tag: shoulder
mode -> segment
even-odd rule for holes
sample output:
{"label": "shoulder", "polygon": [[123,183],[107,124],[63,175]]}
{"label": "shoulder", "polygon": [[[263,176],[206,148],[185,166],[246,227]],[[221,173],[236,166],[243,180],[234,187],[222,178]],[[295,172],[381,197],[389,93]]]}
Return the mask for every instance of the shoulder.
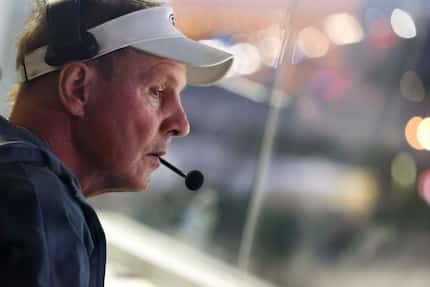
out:
{"label": "shoulder", "polygon": [[[26,174],[25,170],[18,164],[6,163],[8,164],[0,164],[0,214],[6,213],[7,217],[13,216],[19,210],[25,210],[25,212],[36,213],[39,209],[39,204],[35,193],[33,184]],[[5,214],[0,219],[0,220],[4,220]],[[36,219],[35,214],[31,218]]]}
{"label": "shoulder", "polygon": [[0,163],[0,195],[3,199],[6,196],[10,196],[36,200],[41,201],[43,205],[51,203],[46,201],[55,201],[51,204],[57,205],[59,200],[67,194],[67,188],[58,176],[42,164],[36,163],[10,162],[12,163]]}
{"label": "shoulder", "polygon": [[[34,214],[38,210],[38,214],[44,221],[44,225],[49,229],[46,231],[56,230],[57,232],[63,229],[73,228],[79,235],[84,219],[80,206],[72,194],[70,186],[61,178],[46,166],[42,164],[34,163],[25,163],[19,162],[17,163],[0,164],[0,195],[5,205],[14,206],[16,209],[23,210],[31,209]],[[23,211],[25,215],[28,212]]]}
{"label": "shoulder", "polygon": [[32,211],[39,210],[41,204],[46,205],[43,202],[44,193],[49,193],[48,197],[59,192],[54,192],[54,189],[59,189],[58,179],[44,167],[33,164],[19,163],[2,163],[0,166],[0,189],[1,205],[6,205],[8,210],[13,207],[20,210],[27,210]]}
{"label": "shoulder", "polygon": [[0,238],[7,239],[25,240],[25,238],[40,237],[43,233],[43,218],[40,206],[40,202],[35,190],[34,184],[28,176],[23,166],[15,163],[2,163],[0,166]]}
{"label": "shoulder", "polygon": [[[84,243],[86,238],[90,238],[89,232],[86,227],[84,218],[81,211],[68,192],[68,188],[57,175],[45,166],[31,163],[9,163],[0,165],[0,257],[5,259],[0,260],[0,277],[2,277],[2,268],[13,274],[20,270],[18,266],[24,266],[33,273],[28,278],[34,278],[38,276],[46,276],[49,269],[55,281],[62,282],[54,286],[85,286],[88,281],[89,262],[87,249]],[[63,273],[64,266],[68,266],[70,273]],[[70,274],[81,274],[76,276],[72,278]]]}
{"label": "shoulder", "polygon": [[7,163],[5,164],[0,164],[0,220],[1,228],[6,228],[11,225],[14,232],[34,231],[40,228],[39,232],[45,233],[58,232],[63,229],[70,229],[70,224],[69,217],[71,206],[75,204],[68,194],[67,186],[62,183],[61,179],[47,168],[41,165],[22,163]]}
{"label": "shoulder", "polygon": [[55,175],[41,165],[34,163],[10,162],[6,163],[0,163],[0,196],[2,196],[9,190],[18,190],[30,192],[31,191],[34,193],[38,185],[45,180],[46,181],[51,182],[51,184],[57,180]]}
{"label": "shoulder", "polygon": [[[39,203],[32,184],[25,175],[25,171],[18,164],[0,164],[0,252],[2,260],[0,262],[0,273],[6,282],[6,286],[14,286],[7,283],[15,283],[19,282],[24,284],[24,279],[19,276],[17,270],[17,265],[25,266],[25,270],[21,270],[25,277],[36,279],[34,278],[38,276],[45,276],[46,272],[42,264],[46,255],[46,244],[44,237],[43,222]],[[16,286],[25,286],[17,284]]]}

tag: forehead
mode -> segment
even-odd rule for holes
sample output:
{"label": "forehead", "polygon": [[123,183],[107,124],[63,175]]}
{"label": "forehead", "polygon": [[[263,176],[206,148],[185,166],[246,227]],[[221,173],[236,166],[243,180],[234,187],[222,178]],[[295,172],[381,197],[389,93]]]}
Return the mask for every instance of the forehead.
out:
{"label": "forehead", "polygon": [[186,72],[186,65],[182,63],[172,60],[160,57],[136,50],[137,49],[131,49],[130,57],[128,59],[130,62],[138,72],[140,76],[144,77],[148,81],[152,80],[159,81],[166,81],[176,86],[184,87],[187,83]]}

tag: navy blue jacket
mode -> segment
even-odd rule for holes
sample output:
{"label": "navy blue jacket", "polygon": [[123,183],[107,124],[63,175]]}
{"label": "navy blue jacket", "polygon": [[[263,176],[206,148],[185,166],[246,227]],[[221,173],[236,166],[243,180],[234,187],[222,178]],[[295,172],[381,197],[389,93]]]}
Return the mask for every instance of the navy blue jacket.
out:
{"label": "navy blue jacket", "polygon": [[86,201],[75,178],[49,150],[47,146],[27,130],[16,127],[0,116],[0,287],[99,287],[104,285],[106,250],[105,236],[96,214]]}

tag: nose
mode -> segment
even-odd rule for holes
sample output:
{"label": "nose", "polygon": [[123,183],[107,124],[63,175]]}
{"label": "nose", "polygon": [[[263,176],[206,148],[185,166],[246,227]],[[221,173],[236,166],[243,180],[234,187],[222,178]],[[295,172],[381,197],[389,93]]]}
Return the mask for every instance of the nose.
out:
{"label": "nose", "polygon": [[190,126],[187,117],[186,113],[183,107],[179,95],[172,102],[167,116],[161,126],[162,131],[166,133],[171,136],[183,137],[189,134],[190,130]]}

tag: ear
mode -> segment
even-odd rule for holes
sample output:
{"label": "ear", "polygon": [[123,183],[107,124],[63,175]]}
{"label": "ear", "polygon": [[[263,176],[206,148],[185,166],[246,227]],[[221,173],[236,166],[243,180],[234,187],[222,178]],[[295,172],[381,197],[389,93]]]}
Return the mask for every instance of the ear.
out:
{"label": "ear", "polygon": [[73,61],[65,64],[62,68],[59,76],[58,89],[59,98],[66,110],[73,116],[82,117],[85,115],[85,105],[87,104],[90,92],[89,85],[94,76],[94,71],[87,64],[77,61]]}

